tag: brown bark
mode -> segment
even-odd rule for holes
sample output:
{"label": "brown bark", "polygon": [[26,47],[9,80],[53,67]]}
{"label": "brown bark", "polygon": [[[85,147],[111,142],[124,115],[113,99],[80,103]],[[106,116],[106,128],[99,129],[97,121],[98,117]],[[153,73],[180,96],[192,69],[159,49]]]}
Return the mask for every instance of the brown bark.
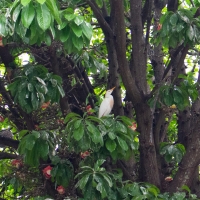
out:
{"label": "brown bark", "polygon": [[3,159],[15,159],[19,158],[19,156],[15,154],[12,154],[4,152],[0,152],[0,160]]}
{"label": "brown bark", "polygon": [[131,19],[131,28],[132,48],[132,54],[133,64],[131,67],[131,71],[135,78],[135,83],[137,86],[141,94],[147,94],[147,88],[146,73],[147,55],[147,51],[143,34],[143,30],[141,13],[142,7],[141,1],[133,0],[130,1]]}
{"label": "brown bark", "polygon": [[[173,181],[169,186],[168,191],[170,192],[174,192],[178,190],[181,186],[186,185],[191,188],[194,179],[195,173],[200,162],[199,152],[200,150],[200,133],[199,135],[200,129],[200,116],[199,118],[200,112],[200,101],[198,98],[193,104],[191,110],[190,131],[187,135],[186,148],[187,146],[186,152],[180,164],[179,165],[179,169],[175,176]],[[200,82],[200,75],[199,73],[198,82],[199,84]],[[200,89],[199,91],[199,96],[200,94]]]}
{"label": "brown bark", "polygon": [[[56,54],[56,49],[53,44],[52,44],[50,48],[49,55],[50,53],[50,59],[51,67],[53,71],[55,74],[60,76],[61,77],[62,77],[62,73],[59,66],[60,66],[60,62],[59,64]],[[64,116],[67,115],[70,111],[71,113],[71,111],[69,106],[67,97],[66,96],[60,99],[60,105],[62,112]]]}
{"label": "brown bark", "polygon": [[15,149],[17,149],[19,144],[19,141],[17,140],[13,140],[13,139],[1,136],[0,137],[0,145],[3,145],[11,147]]}

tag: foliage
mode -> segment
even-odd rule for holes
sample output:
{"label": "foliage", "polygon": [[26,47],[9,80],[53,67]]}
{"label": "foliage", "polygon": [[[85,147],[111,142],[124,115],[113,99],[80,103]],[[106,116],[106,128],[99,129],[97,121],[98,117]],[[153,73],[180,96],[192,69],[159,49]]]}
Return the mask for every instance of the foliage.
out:
{"label": "foliage", "polygon": [[168,142],[164,142],[160,144],[160,151],[161,155],[164,155],[164,157],[167,162],[171,162],[173,158],[175,161],[175,162],[179,163],[180,162],[182,158],[185,153],[185,147],[181,144],[175,144],[175,145],[167,143]]}
{"label": "foliage", "polygon": [[[85,45],[88,46],[92,35],[92,28],[90,24],[85,21],[83,17],[76,14],[74,14],[74,10],[70,8],[60,12],[58,7],[56,1],[47,0],[43,1],[24,1],[16,0],[11,7],[7,12],[7,14],[10,18],[7,19],[5,15],[1,15],[1,24],[0,35],[4,36],[4,37],[9,35],[12,36],[18,40],[21,39],[22,41],[31,45],[35,44],[39,45],[44,41],[47,45],[51,45],[53,39],[58,40],[64,43],[64,46],[68,53],[75,52],[79,52]],[[54,24],[54,19],[57,23],[57,25]],[[11,24],[8,26],[8,22]]]}
{"label": "foliage", "polygon": [[175,13],[173,12],[166,12],[161,18],[160,22],[162,25],[162,29],[158,31],[158,36],[156,40],[157,45],[160,41],[162,41],[164,46],[168,47],[172,47],[175,48],[180,42],[184,41],[184,44],[187,44],[191,45],[199,43],[200,40],[199,35],[199,19],[197,18],[194,19],[193,17],[195,13],[197,8],[194,8],[190,10],[186,9],[181,9]]}
{"label": "foliage", "polygon": [[50,152],[50,145],[49,147],[50,141],[48,141],[49,135],[49,133],[45,131],[39,131],[41,132],[36,131],[32,131],[32,133],[25,136],[23,138],[20,143],[18,151],[19,151],[20,155],[21,153],[24,157],[24,161],[25,163],[30,165],[31,166],[38,166],[41,158],[45,160],[47,160],[49,152]]}
{"label": "foliage", "polygon": [[55,161],[53,160],[54,162],[51,162],[55,165],[52,170],[51,173],[53,181],[54,181],[54,178],[57,185],[61,185],[65,187],[67,187],[72,179],[73,177],[73,166],[69,161],[65,161],[61,160],[58,162],[58,160],[55,164]]}
{"label": "foliage", "polygon": [[[82,200],[93,199],[118,200],[153,199],[170,200],[197,199],[196,195],[191,193],[198,191],[199,186],[191,183],[196,183],[199,177],[192,181],[193,171],[191,176],[187,175],[197,166],[198,155],[194,152],[199,152],[199,109],[200,105],[199,96],[199,52],[200,34],[199,1],[163,1],[153,1],[103,0],[86,1],[80,0],[2,0],[0,4],[0,185],[0,198],[9,199],[77,199]],[[114,115],[110,115],[100,118],[96,116],[105,89],[116,86],[113,94],[115,101],[113,111]],[[18,57],[23,53],[28,53],[30,58],[26,66]],[[64,189],[60,194],[56,188]],[[9,136],[3,133],[11,133]]]}
{"label": "foliage", "polygon": [[[98,160],[95,164],[93,168],[87,166],[81,167],[81,172],[78,173],[75,178],[80,179],[75,186],[81,189],[84,196],[84,198],[80,198],[80,200],[84,199],[85,200],[93,198],[98,199],[106,199],[110,200],[115,199],[131,200],[136,199],[140,200],[147,199],[151,199],[170,200],[174,199],[179,200],[183,200],[187,199],[185,192],[178,192],[171,195],[167,193],[161,194],[159,189],[155,186],[148,183],[124,182],[122,180],[122,173],[118,171],[117,173],[112,174],[106,171],[104,167],[100,167],[106,160]],[[190,189],[186,186],[183,186],[182,190],[183,189],[189,192],[189,199],[197,199],[196,196],[190,193]]]}
{"label": "foliage", "polygon": [[92,116],[87,116],[83,118],[75,113],[71,113],[65,117],[65,121],[67,124],[66,128],[67,138],[67,142],[69,145],[69,151],[81,152],[91,149],[95,152],[100,152],[105,155],[110,155],[115,160],[118,158],[128,158],[131,154],[131,150],[136,150],[138,146],[137,141],[137,133],[133,131],[122,123],[122,119],[130,125],[132,124],[129,118],[123,117],[119,117],[115,119],[111,117],[107,117],[100,119],[96,117]]}
{"label": "foliage", "polygon": [[20,71],[20,72],[12,83],[8,85],[8,89],[10,90],[12,95],[14,98],[15,103],[19,103],[20,106],[28,113],[29,113],[40,108],[43,103],[46,102],[51,101],[51,103],[58,102],[59,102],[60,96],[60,94],[63,98],[65,94],[63,90],[61,85],[62,81],[61,77],[51,74],[53,73],[48,73],[47,69],[43,66],[38,65],[36,66],[28,65],[24,67],[23,71]]}

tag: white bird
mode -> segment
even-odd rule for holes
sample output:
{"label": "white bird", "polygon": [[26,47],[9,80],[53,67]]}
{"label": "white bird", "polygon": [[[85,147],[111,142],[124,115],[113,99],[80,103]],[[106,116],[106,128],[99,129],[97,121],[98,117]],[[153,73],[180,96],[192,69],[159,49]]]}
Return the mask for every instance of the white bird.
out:
{"label": "white bird", "polygon": [[114,104],[114,100],[112,95],[111,94],[115,88],[114,86],[113,88],[108,90],[109,91],[106,91],[105,97],[100,106],[99,111],[99,117],[100,119],[103,115],[104,116],[108,115],[111,111],[112,109]]}

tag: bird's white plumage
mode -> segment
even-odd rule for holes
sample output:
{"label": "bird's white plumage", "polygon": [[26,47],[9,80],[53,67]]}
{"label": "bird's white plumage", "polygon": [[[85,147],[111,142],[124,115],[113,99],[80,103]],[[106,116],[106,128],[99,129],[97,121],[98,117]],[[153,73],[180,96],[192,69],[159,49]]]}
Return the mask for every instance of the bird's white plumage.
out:
{"label": "bird's white plumage", "polygon": [[106,92],[105,97],[100,106],[99,111],[99,117],[100,119],[103,115],[104,116],[108,115],[111,111],[113,107],[114,103],[114,100],[112,95],[111,94],[113,91],[115,87],[111,89]]}

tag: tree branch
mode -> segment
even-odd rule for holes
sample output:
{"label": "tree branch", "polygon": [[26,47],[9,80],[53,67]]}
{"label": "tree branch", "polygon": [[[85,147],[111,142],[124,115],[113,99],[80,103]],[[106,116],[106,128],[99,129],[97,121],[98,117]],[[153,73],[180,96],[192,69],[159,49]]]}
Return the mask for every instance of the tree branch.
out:
{"label": "tree branch", "polygon": [[114,22],[115,26],[115,47],[117,55],[118,64],[120,71],[121,76],[125,87],[133,104],[134,105],[142,101],[142,97],[135,83],[135,81],[132,76],[131,73],[126,56],[126,37],[124,17],[124,8],[123,1],[121,0],[112,0],[112,5]]}
{"label": "tree branch", "polygon": [[19,158],[19,156],[15,154],[12,154],[4,152],[0,152],[0,160],[5,159],[15,159]]}
{"label": "tree branch", "polygon": [[145,40],[143,36],[143,31],[141,14],[141,10],[142,4],[141,6],[141,1],[136,0],[132,0],[130,1],[131,19],[131,29],[132,49],[132,54],[133,64],[131,67],[132,77],[134,74],[135,80],[135,82],[141,94],[147,94],[147,87],[146,74],[147,50],[145,44]]}
{"label": "tree branch", "polygon": [[13,139],[1,136],[0,137],[0,145],[6,145],[4,146],[14,147],[12,148],[17,149],[19,144],[19,141],[17,140],[13,140]]}
{"label": "tree branch", "polygon": [[95,1],[91,2],[90,0],[87,0],[88,5],[91,7],[94,13],[94,14],[96,17],[104,33],[108,33],[111,36],[113,36],[113,32],[109,25],[104,18],[101,12],[101,11]]}

